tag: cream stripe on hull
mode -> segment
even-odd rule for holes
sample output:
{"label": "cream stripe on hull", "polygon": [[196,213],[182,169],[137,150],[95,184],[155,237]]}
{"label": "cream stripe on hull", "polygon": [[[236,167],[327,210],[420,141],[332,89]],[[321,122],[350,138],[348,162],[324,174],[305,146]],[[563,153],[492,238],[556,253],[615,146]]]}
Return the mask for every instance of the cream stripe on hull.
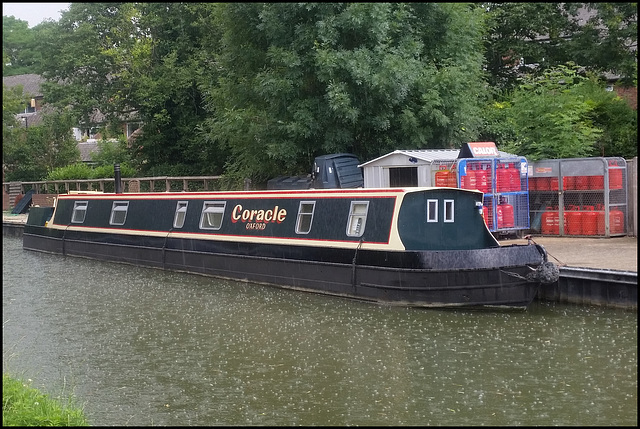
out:
{"label": "cream stripe on hull", "polygon": [[148,236],[153,237],[191,239],[213,241],[234,242],[264,244],[274,244],[296,246],[354,249],[358,247],[361,249],[372,250],[403,251],[405,250],[398,236],[396,229],[392,229],[389,243],[374,243],[346,241],[304,239],[268,237],[229,235],[205,233],[188,233],[153,231],[145,231],[125,229],[84,227],[59,225],[53,224],[48,228],[64,231],[71,231],[139,236]]}

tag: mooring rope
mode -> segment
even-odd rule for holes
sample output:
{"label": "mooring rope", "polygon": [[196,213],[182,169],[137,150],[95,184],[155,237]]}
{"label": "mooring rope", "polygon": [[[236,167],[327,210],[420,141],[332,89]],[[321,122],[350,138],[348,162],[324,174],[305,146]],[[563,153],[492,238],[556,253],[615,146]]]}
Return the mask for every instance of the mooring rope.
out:
{"label": "mooring rope", "polygon": [[364,240],[364,237],[360,239],[360,240],[357,247],[356,248],[352,262],[352,287],[355,288],[356,274],[356,262],[358,251],[361,247]]}
{"label": "mooring rope", "polygon": [[168,238],[170,233],[172,232],[173,228],[170,228],[166,235],[165,234],[162,250],[162,269],[164,270],[166,269],[165,262],[165,253],[167,241]]}
{"label": "mooring rope", "polygon": [[[517,273],[504,270],[505,269],[500,269],[500,273],[501,272],[507,275],[523,280],[530,281],[527,278]],[[531,268],[530,266],[529,268]]]}
{"label": "mooring rope", "polygon": [[[566,266],[566,263],[563,262],[553,255],[545,248],[546,253],[554,259],[561,265],[559,266]],[[527,239],[528,243],[529,244],[533,244],[538,245],[533,239],[530,234],[523,237],[523,238]]]}

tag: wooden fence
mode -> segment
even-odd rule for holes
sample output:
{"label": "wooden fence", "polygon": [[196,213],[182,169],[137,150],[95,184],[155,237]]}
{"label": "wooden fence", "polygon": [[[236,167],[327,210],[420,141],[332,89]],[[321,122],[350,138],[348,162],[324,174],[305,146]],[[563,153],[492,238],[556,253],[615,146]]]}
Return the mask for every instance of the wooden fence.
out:
{"label": "wooden fence", "polygon": [[[63,180],[45,181],[17,182],[3,182],[3,210],[8,210],[15,207],[16,199],[30,190],[34,190],[34,201],[48,201],[50,196],[71,191],[88,191],[115,192],[115,178],[105,178],[103,179]],[[228,190],[232,188],[229,182],[222,176],[199,176],[177,177],[162,176],[158,177],[122,178],[122,192],[128,193],[143,192],[189,192]],[[250,190],[252,184],[247,178],[244,182],[244,190]]]}
{"label": "wooden fence", "polygon": [[[173,192],[204,191],[221,190],[223,176],[200,176],[174,177],[162,176],[160,177],[126,178],[122,178],[123,192]],[[11,187],[18,183],[21,194],[33,189],[36,194],[45,193],[65,193],[69,191],[88,191],[115,192],[115,178],[105,178],[103,179],[63,180],[45,181],[17,182],[8,182],[2,183],[8,193]]]}

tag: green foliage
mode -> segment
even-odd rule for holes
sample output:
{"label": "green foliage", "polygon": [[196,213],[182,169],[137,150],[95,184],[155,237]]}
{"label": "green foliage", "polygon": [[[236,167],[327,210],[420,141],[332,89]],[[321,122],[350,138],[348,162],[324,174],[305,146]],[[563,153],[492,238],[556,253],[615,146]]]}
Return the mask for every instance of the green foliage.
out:
{"label": "green foliage", "polygon": [[122,68],[127,66],[121,62],[127,52],[135,52],[138,41],[146,39],[136,26],[136,11],[133,3],[72,3],[68,11],[63,13],[60,20],[51,28],[47,29],[46,37],[40,39],[41,47],[47,67],[42,74],[49,82],[43,88],[47,101],[61,108],[72,106],[76,115],[86,127],[96,126],[95,109],[99,109],[108,121],[134,108],[114,88],[119,88],[127,91],[127,87],[121,78]]}
{"label": "green foliage", "polygon": [[[114,178],[114,165],[104,165],[93,167],[83,163],[79,162],[55,169],[48,174],[45,180],[51,181],[54,180],[69,180],[74,179],[78,180],[93,179],[97,179]],[[121,177],[137,177],[137,171],[126,163],[122,163],[120,166],[120,171]]]}
{"label": "green foliage", "polygon": [[79,153],[76,142],[71,133],[73,118],[67,113],[52,112],[43,116],[43,124],[26,128],[13,128],[7,133],[3,142],[3,161],[5,169],[5,181],[34,181],[43,180],[49,171],[58,167],[67,165],[79,160]]}
{"label": "green foliage", "polygon": [[[570,39],[566,40],[567,58],[578,64],[586,65],[590,71],[607,71],[621,76],[620,83],[629,86],[637,86],[637,39],[638,35],[637,20],[638,9],[636,3],[625,3],[619,2],[613,3],[598,2],[583,4],[592,15],[583,25],[578,27]],[[576,12],[576,4],[568,6],[571,12]]]}
{"label": "green foliage", "polygon": [[206,82],[208,107],[213,113],[205,127],[209,139],[228,154],[227,174],[254,178],[257,182],[282,173],[297,174],[308,171],[316,155],[350,151],[363,160],[378,156],[396,148],[457,147],[476,133],[480,123],[480,110],[485,94],[481,71],[482,18],[480,9],[465,4],[419,3],[288,3],[244,4],[223,4],[219,18],[223,36],[218,62],[221,78]]}
{"label": "green foliage", "polygon": [[[489,73],[488,78],[492,87],[500,89],[512,89],[517,85],[518,77],[523,73],[531,73],[532,69],[524,67],[528,65],[535,64],[540,70],[567,61],[566,54],[562,47],[564,42],[563,35],[572,34],[576,29],[572,24],[567,14],[563,13],[563,4],[548,2],[514,2],[494,3],[483,3],[487,10],[487,24],[491,37],[485,38],[486,60]],[[547,37],[548,41],[544,43],[537,43],[531,42],[538,37]]]}
{"label": "green foliage", "polygon": [[599,156],[635,156],[637,152],[637,112],[630,108],[626,102],[611,92],[605,91],[604,83],[592,77],[587,77],[577,73],[579,66],[559,66],[549,70],[540,77],[530,76],[502,102],[493,102],[486,110],[486,126],[481,138],[496,141],[502,150],[524,156],[531,160]]}
{"label": "green foliage", "polygon": [[481,5],[487,12],[487,23],[490,36],[485,38],[486,60],[491,87],[511,90],[516,87],[518,76],[522,73],[540,72],[570,62],[584,65],[588,70],[601,73],[608,72],[621,75],[622,82],[626,85],[637,85],[637,50],[633,47],[637,45],[637,3],[565,3],[543,2],[506,2],[500,3],[488,2]]}
{"label": "green foliage", "polygon": [[6,138],[5,133],[11,128],[19,125],[15,115],[19,113],[24,109],[25,99],[22,86],[20,85],[10,88],[3,84],[3,138]]}
{"label": "green foliage", "polygon": [[[114,165],[103,165],[102,166],[94,167],[91,171],[91,175],[87,178],[92,179],[110,178],[114,177]],[[120,163],[120,174],[122,178],[129,177],[137,177],[138,174],[136,170],[127,163]]]}
{"label": "green foliage", "polygon": [[74,405],[71,397],[66,404],[52,398],[31,387],[26,383],[3,373],[3,426],[89,426],[82,409]]}
{"label": "green foliage", "polygon": [[[132,165],[140,175],[224,175],[236,187],[249,177],[256,184],[278,175],[307,173],[316,155],[349,151],[365,161],[397,149],[458,147],[463,142],[480,139],[497,141],[502,148],[532,157],[571,156],[635,156],[638,116],[612,94],[605,94],[597,84],[557,68],[571,61],[596,72],[610,71],[621,75],[621,82],[637,86],[637,55],[630,47],[637,43],[637,3],[143,3],[128,3],[73,3],[58,22],[46,22],[28,30],[26,22],[3,16],[3,74],[40,72],[48,81],[41,87],[47,104],[64,111],[70,126],[99,127],[103,136],[120,138],[117,146],[104,143],[94,161],[109,168],[115,163]],[[13,91],[3,91],[3,156],[7,180],[40,180],[56,168],[77,161],[62,128],[28,132],[16,129],[13,115],[23,100]],[[115,127],[124,117],[144,124],[138,136],[127,143]],[[577,81],[553,88],[551,82],[556,73]],[[578,10],[591,12],[586,25],[577,25]],[[484,110],[490,91],[497,96],[492,106]]]}
{"label": "green foliage", "polygon": [[602,130],[602,134],[597,139],[589,156],[600,156],[605,157],[614,156],[623,157],[629,159],[637,156],[637,110],[632,109],[626,100],[620,97],[613,91],[606,91],[605,83],[598,79],[592,77],[574,89],[575,95],[584,99],[594,106],[591,115],[594,126]]}
{"label": "green foliage", "polygon": [[66,166],[57,168],[53,170],[47,175],[45,180],[54,180],[77,179],[87,179],[91,177],[92,173],[91,167],[83,163],[80,162],[72,164]]}
{"label": "green foliage", "polygon": [[113,164],[119,164],[127,162],[131,162],[130,150],[128,149],[126,140],[123,135],[120,138],[113,140],[102,139],[97,142],[98,150],[97,152],[92,154],[91,162],[101,166],[104,165],[108,165],[113,166]]}
{"label": "green foliage", "polygon": [[[48,67],[44,74],[50,81],[44,88],[49,101],[59,106],[71,105],[83,124],[95,126],[94,110],[99,109],[109,123],[117,121],[123,116],[136,117],[144,124],[144,132],[136,138],[132,155],[136,166],[141,172],[150,171],[154,166],[173,165],[190,174],[220,173],[225,160],[206,147],[198,132],[199,127],[207,113],[203,107],[202,95],[198,83],[204,69],[212,64],[211,53],[202,51],[202,42],[206,35],[216,35],[208,16],[219,5],[198,3],[72,3],[68,12],[63,13],[55,31],[41,41]],[[218,156],[205,157],[212,152]],[[63,81],[64,85],[53,83]]]}
{"label": "green foliage", "polygon": [[35,31],[28,29],[28,21],[19,20],[12,16],[3,16],[3,76],[11,76],[30,73],[34,73],[36,62],[35,57],[38,57],[38,52],[35,48]]}

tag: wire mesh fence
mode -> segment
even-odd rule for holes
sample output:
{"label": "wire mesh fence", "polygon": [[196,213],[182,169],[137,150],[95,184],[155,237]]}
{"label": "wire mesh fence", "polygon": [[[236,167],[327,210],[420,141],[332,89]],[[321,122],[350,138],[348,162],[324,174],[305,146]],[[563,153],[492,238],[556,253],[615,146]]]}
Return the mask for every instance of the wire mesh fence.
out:
{"label": "wire mesh fence", "polygon": [[627,215],[628,217],[626,163],[623,158],[579,158],[535,161],[531,166],[532,173],[529,178],[530,202],[529,206],[531,229],[535,232],[545,235],[572,236],[598,236],[609,237],[627,234]]}

